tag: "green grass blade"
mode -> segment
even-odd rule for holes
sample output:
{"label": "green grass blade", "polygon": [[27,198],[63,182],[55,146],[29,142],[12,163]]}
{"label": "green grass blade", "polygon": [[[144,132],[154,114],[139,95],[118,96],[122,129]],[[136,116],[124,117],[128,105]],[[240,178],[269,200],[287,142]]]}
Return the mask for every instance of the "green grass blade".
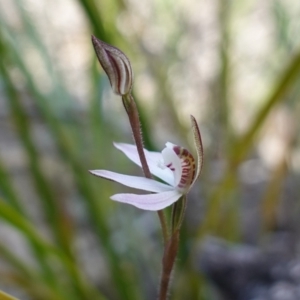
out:
{"label": "green grass blade", "polygon": [[0,300],[18,300],[18,299],[0,290]]}

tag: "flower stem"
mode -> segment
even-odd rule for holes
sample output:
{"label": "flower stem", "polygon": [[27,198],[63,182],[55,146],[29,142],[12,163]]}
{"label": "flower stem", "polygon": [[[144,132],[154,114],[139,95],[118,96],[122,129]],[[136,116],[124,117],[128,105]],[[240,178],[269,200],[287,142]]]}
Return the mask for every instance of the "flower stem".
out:
{"label": "flower stem", "polygon": [[173,232],[171,237],[167,244],[166,244],[162,261],[162,266],[163,266],[160,284],[160,288],[159,293],[158,300],[166,300],[167,298],[169,285],[172,271],[176,257],[178,249],[179,241],[179,229],[178,229]]}
{"label": "flower stem", "polygon": [[[146,178],[152,178],[152,176],[147,163],[144,151],[143,144],[143,139],[141,129],[141,125],[137,107],[134,99],[131,94],[127,94],[122,97],[123,104],[127,113],[132,130],[134,139],[136,144],[138,153],[140,158],[141,164],[144,174]],[[160,222],[163,236],[164,244],[166,244],[168,239],[168,229],[165,215],[163,210],[157,211]]]}
{"label": "flower stem", "polygon": [[[158,300],[166,300],[167,298],[171,275],[178,250],[179,240],[179,234],[186,206],[186,197],[184,197],[177,203],[176,203],[173,209],[172,222],[172,232],[170,240],[168,234],[168,228],[165,215],[162,209],[157,212],[160,220],[163,236],[164,244],[164,252],[162,262],[162,273],[160,283],[159,296]],[[143,141],[139,116],[136,104],[131,94],[127,94],[122,97],[123,103],[129,119],[140,160],[143,171],[146,178],[152,178],[146,159],[143,146]]]}
{"label": "flower stem", "polygon": [[173,206],[172,215],[171,229],[172,235],[169,241],[166,245],[162,262],[163,266],[161,278],[159,296],[159,300],[163,300],[167,299],[168,290],[170,282],[170,278],[175,261],[178,249],[179,241],[179,235],[186,208],[187,201],[186,196],[184,196],[176,202]]}

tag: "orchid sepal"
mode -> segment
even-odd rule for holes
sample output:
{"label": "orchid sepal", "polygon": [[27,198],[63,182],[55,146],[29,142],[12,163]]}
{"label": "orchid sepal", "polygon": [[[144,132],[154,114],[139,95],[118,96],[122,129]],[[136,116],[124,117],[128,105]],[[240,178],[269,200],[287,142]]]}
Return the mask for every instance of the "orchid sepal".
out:
{"label": "orchid sepal", "polygon": [[118,194],[111,196],[111,199],[120,202],[130,204],[138,208],[143,210],[156,211],[161,210],[171,205],[177,201],[182,195],[182,194],[175,190],[170,190],[172,191],[161,192],[163,193],[149,194],[138,195],[136,194]]}

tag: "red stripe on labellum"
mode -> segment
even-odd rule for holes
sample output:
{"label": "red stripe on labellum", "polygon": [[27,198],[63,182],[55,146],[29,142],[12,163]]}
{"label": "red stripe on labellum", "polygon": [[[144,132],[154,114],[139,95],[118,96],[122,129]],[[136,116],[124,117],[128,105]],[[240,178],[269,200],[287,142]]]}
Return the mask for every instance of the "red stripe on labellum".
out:
{"label": "red stripe on labellum", "polygon": [[179,146],[175,146],[174,145],[173,150],[180,159],[181,162],[182,172],[180,181],[177,187],[185,189],[189,187],[192,183],[194,179],[196,171],[196,167],[195,160],[191,153],[186,149]]}

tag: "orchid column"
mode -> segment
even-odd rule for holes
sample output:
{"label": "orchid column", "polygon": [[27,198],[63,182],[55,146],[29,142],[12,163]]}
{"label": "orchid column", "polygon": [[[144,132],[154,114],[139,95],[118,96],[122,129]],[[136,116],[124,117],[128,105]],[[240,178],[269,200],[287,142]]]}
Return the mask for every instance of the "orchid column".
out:
{"label": "orchid column", "polygon": [[[94,175],[114,181],[130,187],[147,191],[152,193],[143,195],[131,194],[118,194],[111,196],[112,200],[129,204],[141,209],[154,211],[158,212],[163,234],[165,246],[162,262],[162,272],[159,295],[159,300],[163,300],[167,299],[168,288],[171,274],[178,248],[179,238],[179,233],[184,215],[187,200],[186,196],[192,186],[199,176],[202,168],[203,160],[203,149],[200,132],[195,118],[191,115],[191,122],[193,130],[197,159],[195,160],[191,153],[187,150],[181,147],[168,142],[161,153],[148,151],[143,148],[143,141],[139,117],[136,104],[131,94],[133,79],[133,74],[130,62],[126,55],[118,49],[105,43],[93,36],[92,40],[95,51],[99,61],[107,75],[114,92],[122,97],[123,104],[127,113],[130,123],[135,141],[135,145],[115,143],[115,147],[121,151],[131,160],[142,168],[146,178],[135,176],[124,175],[105,170],[97,170],[89,171]],[[170,235],[164,214],[163,209],[173,204]],[[151,173],[165,182],[165,183],[160,182],[153,179]]]}

